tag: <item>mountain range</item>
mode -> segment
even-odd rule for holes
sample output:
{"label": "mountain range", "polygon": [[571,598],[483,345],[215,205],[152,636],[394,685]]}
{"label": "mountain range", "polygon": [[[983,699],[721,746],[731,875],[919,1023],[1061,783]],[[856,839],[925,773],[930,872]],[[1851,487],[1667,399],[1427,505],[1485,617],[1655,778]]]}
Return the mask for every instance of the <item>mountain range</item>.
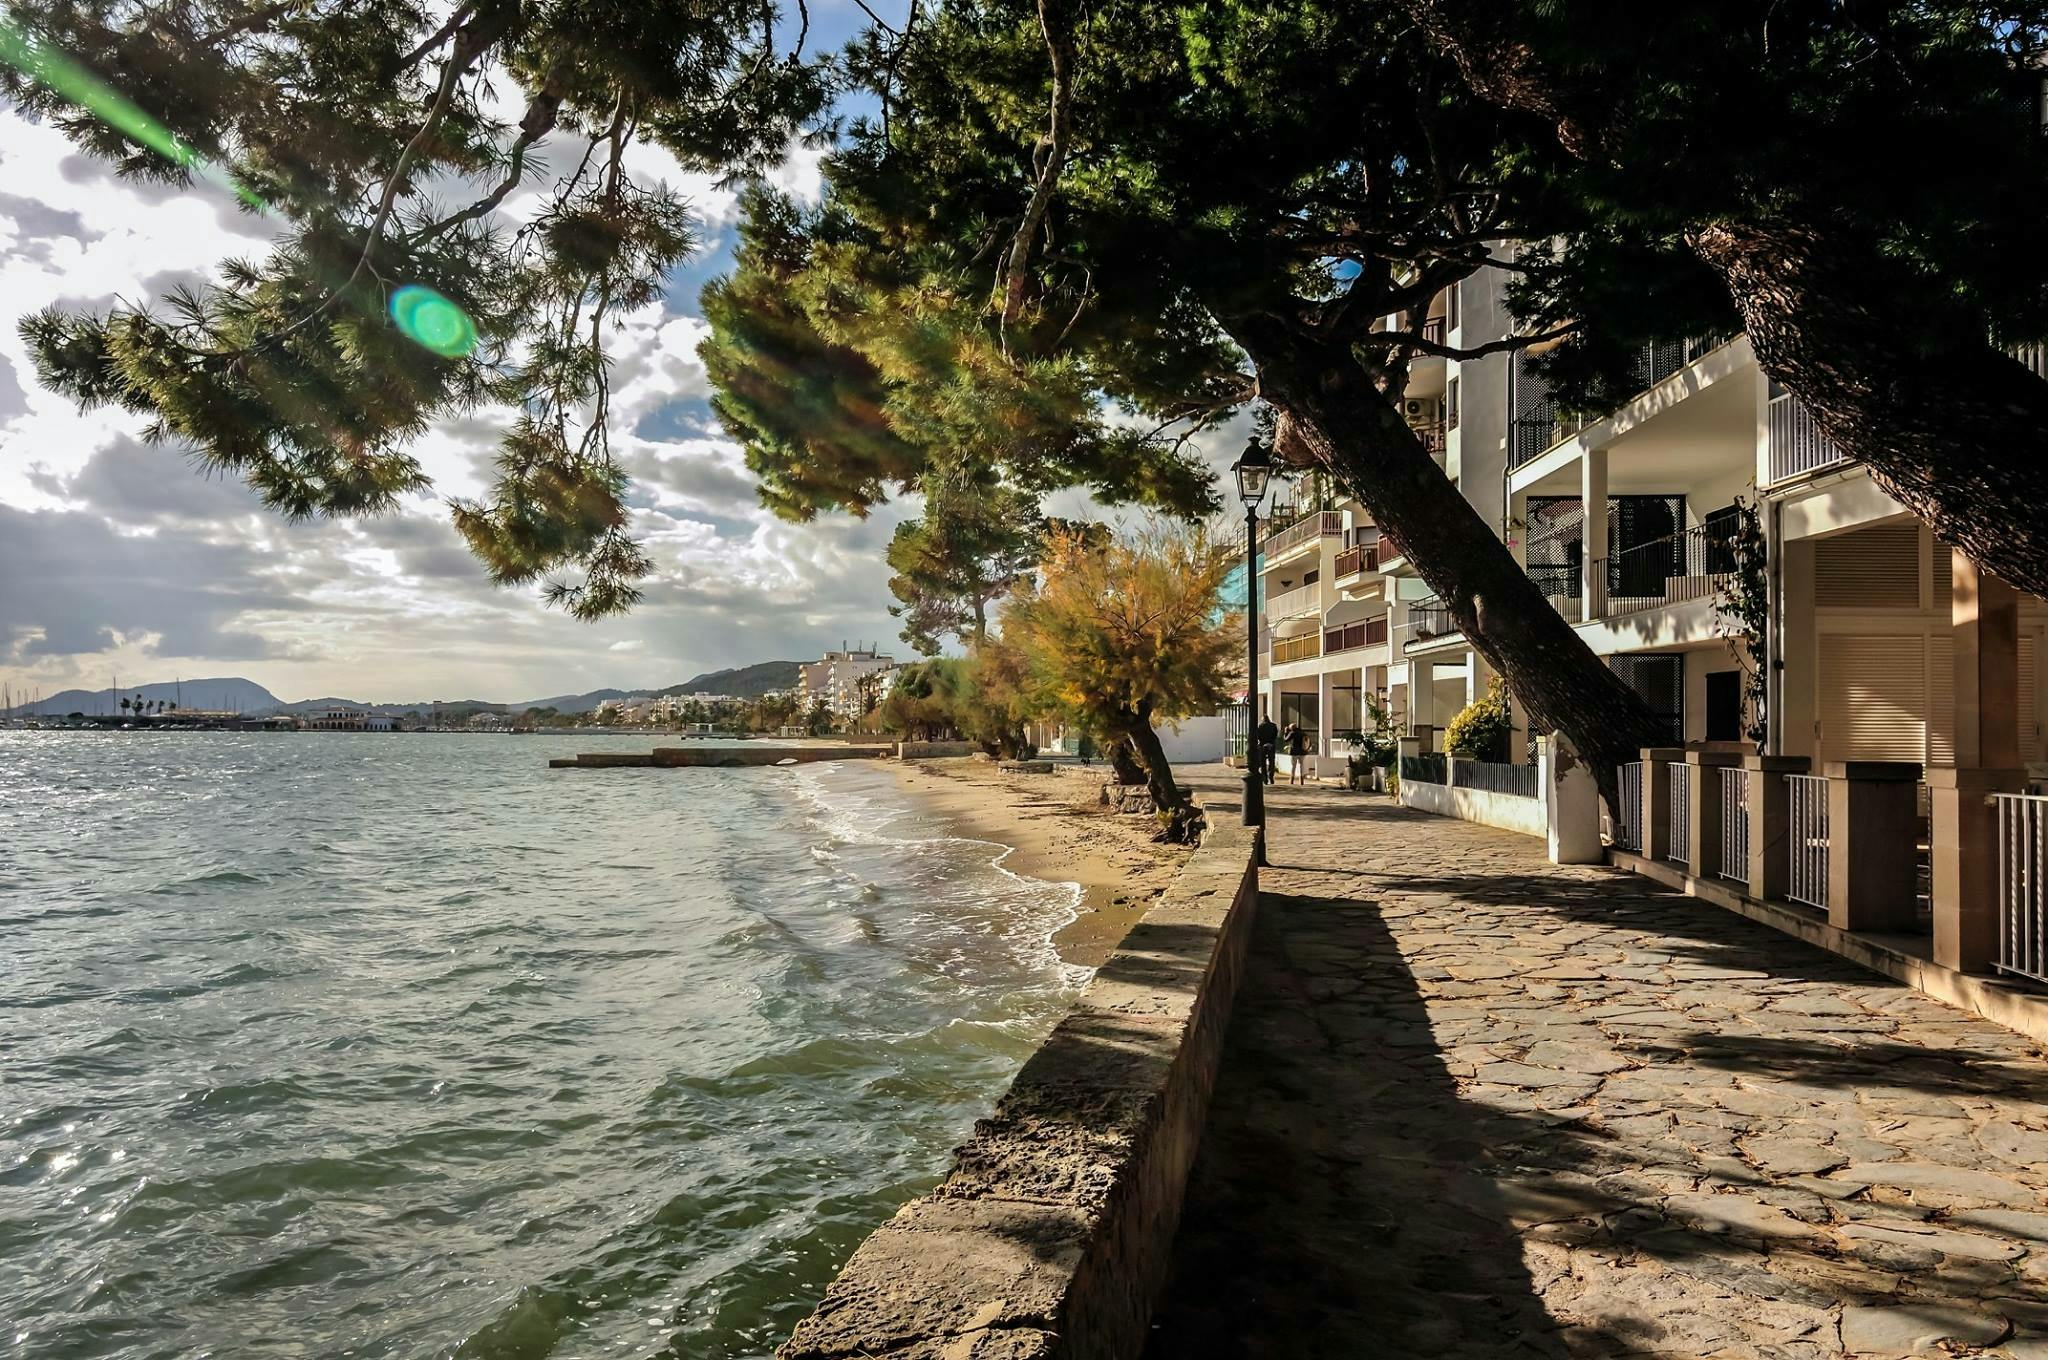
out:
{"label": "mountain range", "polygon": [[797,683],[799,662],[771,661],[699,674],[680,683],[655,690],[600,689],[581,694],[555,696],[511,703],[473,699],[451,700],[443,699],[401,703],[371,703],[334,696],[286,702],[255,681],[239,677],[221,677],[127,686],[116,691],[71,689],[43,698],[39,704],[20,703],[7,715],[87,713],[117,713],[121,697],[180,704],[189,709],[229,710],[254,715],[301,712],[321,707],[348,706],[378,713],[428,712],[437,707],[520,712],[528,708],[552,708],[564,714],[588,713],[607,699],[621,699],[633,694],[673,695],[702,692],[750,698]]}

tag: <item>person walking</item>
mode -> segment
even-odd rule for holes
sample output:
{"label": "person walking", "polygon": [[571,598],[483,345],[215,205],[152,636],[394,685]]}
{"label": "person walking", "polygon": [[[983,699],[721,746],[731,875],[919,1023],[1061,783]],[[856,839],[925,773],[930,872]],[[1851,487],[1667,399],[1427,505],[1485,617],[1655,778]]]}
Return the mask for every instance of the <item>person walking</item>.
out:
{"label": "person walking", "polygon": [[1254,734],[1253,767],[1256,774],[1268,785],[1275,783],[1276,769],[1276,759],[1279,737],[1279,730],[1269,715],[1258,724]]}
{"label": "person walking", "polygon": [[1291,760],[1290,785],[1306,784],[1305,774],[1308,736],[1299,723],[1290,723],[1285,736],[1286,747]]}

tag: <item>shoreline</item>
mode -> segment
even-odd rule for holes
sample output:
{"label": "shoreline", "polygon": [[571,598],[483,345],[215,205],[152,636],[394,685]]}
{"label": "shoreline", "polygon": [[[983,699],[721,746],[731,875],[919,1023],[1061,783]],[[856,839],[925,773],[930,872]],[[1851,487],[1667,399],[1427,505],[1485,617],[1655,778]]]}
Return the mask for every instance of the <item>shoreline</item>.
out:
{"label": "shoreline", "polygon": [[962,757],[889,764],[906,793],[955,834],[1008,847],[999,865],[1018,875],[1047,882],[1076,884],[1082,889],[1074,920],[1057,931],[1052,942],[1065,964],[1098,968],[1172,880],[1191,850],[1151,842],[1151,821],[1099,811],[1095,802],[1109,767],[1056,766],[1051,774],[1005,774],[991,762]]}

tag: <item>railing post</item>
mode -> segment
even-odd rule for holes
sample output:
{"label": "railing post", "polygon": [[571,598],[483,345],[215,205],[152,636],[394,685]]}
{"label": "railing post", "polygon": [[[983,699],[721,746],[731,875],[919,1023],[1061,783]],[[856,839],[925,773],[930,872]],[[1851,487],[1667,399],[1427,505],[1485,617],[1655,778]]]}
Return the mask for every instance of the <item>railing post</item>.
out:
{"label": "railing post", "polygon": [[1544,803],[1547,849],[1550,862],[1558,864],[1594,864],[1606,862],[1600,834],[1600,794],[1591,769],[1561,733],[1537,736],[1538,796]]}
{"label": "railing post", "polygon": [[1931,808],[1931,887],[1935,962],[1966,973],[1987,971],[1996,958],[2000,915],[1996,810],[1991,805],[1990,794],[2024,792],[2026,785],[2025,769],[1939,768],[1927,770]]}
{"label": "railing post", "polygon": [[1710,878],[1719,873],[1723,825],[1723,807],[1718,772],[1721,768],[1740,765],[1742,758],[1737,752],[1687,751],[1683,760],[1691,768],[1692,790],[1687,827],[1687,843],[1684,856],[1688,872],[1696,879]]}
{"label": "railing post", "polygon": [[1917,872],[1917,787],[1923,767],[1913,762],[1830,762],[1823,766],[1829,782],[1829,847],[1828,920],[1838,929],[1895,932],[1914,930],[1916,922]]}
{"label": "railing post", "polygon": [[1670,830],[1671,782],[1670,767],[1673,762],[1682,762],[1686,753],[1680,748],[1642,748],[1643,773],[1642,790],[1643,795],[1640,854],[1652,862],[1665,860],[1671,855]]}
{"label": "railing post", "polygon": [[1811,762],[1806,756],[1750,756],[1743,757],[1743,765],[1750,773],[1748,785],[1749,827],[1749,862],[1747,880],[1749,895],[1760,900],[1783,899],[1789,886],[1791,861],[1790,787],[1784,775],[1807,773]]}

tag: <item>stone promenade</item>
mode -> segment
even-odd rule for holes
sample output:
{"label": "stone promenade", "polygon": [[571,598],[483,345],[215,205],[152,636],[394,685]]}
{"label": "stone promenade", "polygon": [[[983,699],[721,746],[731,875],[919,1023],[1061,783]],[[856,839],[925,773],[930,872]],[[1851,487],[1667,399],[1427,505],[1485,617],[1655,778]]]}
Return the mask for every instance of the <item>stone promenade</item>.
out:
{"label": "stone promenade", "polygon": [[2048,1060],[2033,1043],[1754,924],[1613,870],[1548,866],[1538,841],[1331,790],[1275,789],[1270,854],[1253,950],[1176,1250],[1176,1279],[1153,1333],[1155,1360],[1207,1357],[1770,1357],[1984,1355],[2048,1360]]}

